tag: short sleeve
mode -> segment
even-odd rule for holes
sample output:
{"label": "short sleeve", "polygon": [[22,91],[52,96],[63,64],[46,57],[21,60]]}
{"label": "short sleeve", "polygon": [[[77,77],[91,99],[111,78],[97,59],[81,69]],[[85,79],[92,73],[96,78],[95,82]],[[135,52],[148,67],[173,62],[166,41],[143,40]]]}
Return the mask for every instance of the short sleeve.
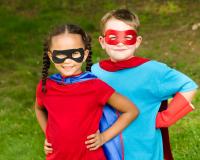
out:
{"label": "short sleeve", "polygon": [[97,92],[98,100],[100,103],[100,104],[105,105],[108,100],[110,97],[115,91],[113,88],[101,80],[99,79],[97,79],[95,86],[97,88]]}
{"label": "short sleeve", "polygon": [[37,86],[36,89],[36,99],[38,106],[42,107],[43,105],[43,99],[44,95],[42,91],[42,81],[40,81]]}
{"label": "short sleeve", "polygon": [[196,83],[190,78],[184,74],[176,70],[171,68],[166,65],[163,65],[163,68],[160,79],[159,92],[160,95],[162,99],[167,99],[173,96],[175,93],[180,92],[185,92],[194,90],[198,87]]}

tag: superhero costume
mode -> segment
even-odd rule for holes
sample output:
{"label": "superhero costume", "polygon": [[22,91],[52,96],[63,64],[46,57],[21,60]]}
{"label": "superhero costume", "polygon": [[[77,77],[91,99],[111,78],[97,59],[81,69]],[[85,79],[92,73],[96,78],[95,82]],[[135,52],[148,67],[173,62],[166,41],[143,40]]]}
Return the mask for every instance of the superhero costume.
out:
{"label": "superhero costume", "polygon": [[46,82],[46,86],[47,92],[45,93],[42,92],[42,85],[41,80],[38,85],[36,93],[37,102],[39,106],[46,109],[48,113],[48,118],[47,122],[46,135],[48,142],[52,144],[53,153],[47,155],[45,159],[50,160],[106,160],[102,147],[94,151],[90,151],[86,148],[85,141],[87,140],[87,136],[92,134],[96,132],[99,128],[99,124],[102,113],[103,107],[109,98],[114,92],[112,88],[105,83],[89,72],[85,72],[75,76],[67,77],[63,77],[59,74],[55,74],[49,77]]}
{"label": "superhero costume", "polygon": [[[130,59],[125,61],[120,61],[116,63],[112,62],[109,60],[101,62],[92,66],[92,72],[98,77],[107,83],[111,86],[118,92],[130,99],[138,108],[140,111],[138,118],[133,122],[118,136],[104,145],[104,150],[106,154],[108,160],[134,160],[132,159],[141,160],[163,160],[164,157],[163,152],[163,146],[161,133],[160,129],[156,129],[156,116],[159,110],[162,101],[173,97],[175,93],[180,92],[185,92],[193,90],[198,87],[192,80],[183,74],[175,70],[170,68],[165,64],[137,57],[134,57]],[[105,106],[103,116],[101,121],[100,128],[102,131],[111,125],[118,117],[115,110],[108,106]]]}

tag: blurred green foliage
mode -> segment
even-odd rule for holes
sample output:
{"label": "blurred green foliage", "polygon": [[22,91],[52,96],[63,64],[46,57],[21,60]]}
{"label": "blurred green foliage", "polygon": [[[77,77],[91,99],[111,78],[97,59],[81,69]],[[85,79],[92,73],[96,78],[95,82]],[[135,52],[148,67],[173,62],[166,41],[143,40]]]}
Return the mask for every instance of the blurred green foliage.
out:
{"label": "blurred green foliage", "polygon": [[[74,23],[83,27],[86,31],[90,33],[93,39],[93,59],[95,63],[106,56],[98,43],[99,29],[99,22],[101,18],[107,11],[125,6],[137,13],[140,19],[141,23],[140,33],[143,37],[143,43],[137,52],[137,55],[161,61],[179,70],[192,77],[196,82],[200,83],[200,74],[199,70],[200,66],[200,28],[196,30],[192,30],[193,25],[200,22],[199,16],[200,0],[168,0],[128,0],[124,1],[116,0],[78,0],[74,1],[70,0],[59,0],[55,1],[47,0],[42,1],[38,0],[25,1],[21,0],[0,0],[0,59],[1,65],[0,70],[1,74],[0,87],[0,159],[5,160],[40,160],[44,159],[43,146],[44,137],[36,121],[33,108],[35,96],[35,87],[40,78],[40,72],[42,65],[43,40],[51,29],[55,26],[66,23]],[[200,116],[199,118],[200,93],[198,92],[194,102],[196,110],[172,127],[170,131],[173,152],[176,160],[200,160],[200,155],[199,151],[200,149]],[[51,72],[55,71],[51,68]]]}

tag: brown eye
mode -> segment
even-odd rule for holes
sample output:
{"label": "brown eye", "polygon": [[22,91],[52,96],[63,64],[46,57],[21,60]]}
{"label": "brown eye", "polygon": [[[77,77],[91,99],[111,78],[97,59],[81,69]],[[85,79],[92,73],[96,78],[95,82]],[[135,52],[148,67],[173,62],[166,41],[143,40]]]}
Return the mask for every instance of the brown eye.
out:
{"label": "brown eye", "polygon": [[72,54],[72,58],[77,58],[81,57],[81,53],[77,51],[73,53]]}
{"label": "brown eye", "polygon": [[56,57],[57,58],[61,59],[66,58],[66,55],[61,54],[57,54]]}
{"label": "brown eye", "polygon": [[129,40],[133,39],[133,36],[132,35],[129,35],[125,36],[126,41],[127,40]]}
{"label": "brown eye", "polygon": [[109,39],[114,40],[116,40],[117,37],[114,35],[109,35]]}

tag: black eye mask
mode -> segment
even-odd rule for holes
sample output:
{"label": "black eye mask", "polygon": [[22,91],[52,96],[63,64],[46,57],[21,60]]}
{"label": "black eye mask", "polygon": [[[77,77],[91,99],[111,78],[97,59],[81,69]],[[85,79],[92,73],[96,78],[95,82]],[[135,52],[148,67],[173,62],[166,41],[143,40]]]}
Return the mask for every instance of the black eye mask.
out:
{"label": "black eye mask", "polygon": [[53,50],[52,55],[52,59],[54,63],[62,63],[68,58],[73,60],[79,63],[81,63],[83,61],[84,57],[84,49],[82,48],[79,48],[77,49],[60,50]]}

